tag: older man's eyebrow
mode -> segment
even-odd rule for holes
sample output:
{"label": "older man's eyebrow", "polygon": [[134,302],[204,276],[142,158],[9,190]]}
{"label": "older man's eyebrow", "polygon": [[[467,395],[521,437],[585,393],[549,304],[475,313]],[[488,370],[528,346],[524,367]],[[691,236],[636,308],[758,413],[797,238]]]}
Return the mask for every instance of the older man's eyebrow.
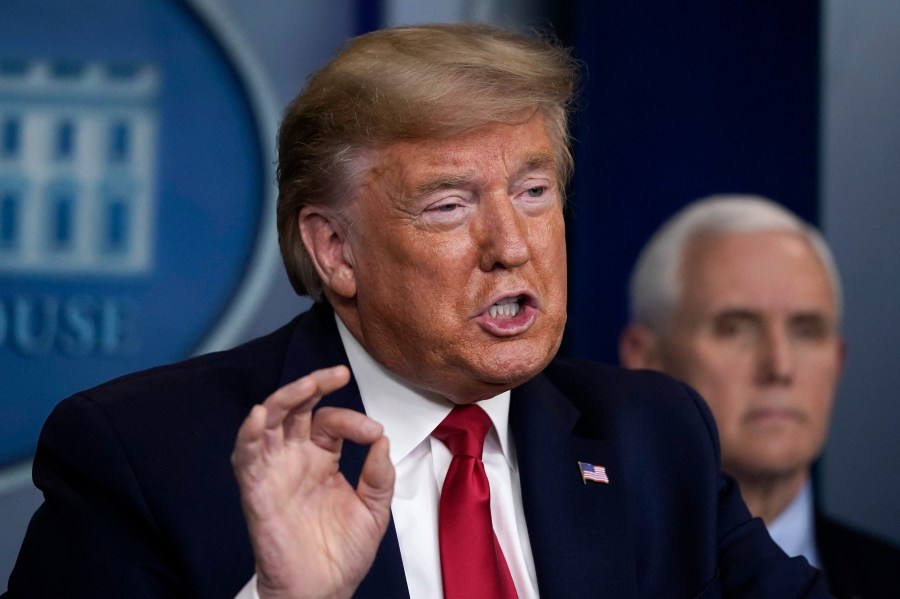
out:
{"label": "older man's eyebrow", "polygon": [[762,314],[757,311],[745,308],[731,307],[726,307],[715,313],[713,317],[713,321],[718,323],[738,320],[756,323],[762,322],[764,318]]}
{"label": "older man's eyebrow", "polygon": [[439,177],[425,181],[414,188],[414,197],[421,197],[427,196],[441,190],[458,188],[469,185],[474,177],[468,174],[458,174]]}
{"label": "older man's eyebrow", "polygon": [[815,327],[820,328],[824,331],[834,330],[836,323],[824,313],[816,310],[800,311],[791,315],[789,320],[792,325],[798,326]]}
{"label": "older man's eyebrow", "polygon": [[[469,173],[463,173],[436,177],[425,181],[415,186],[413,192],[415,197],[424,197],[442,190],[459,188],[469,186],[477,178],[477,174]],[[521,175],[540,170],[553,170],[556,166],[554,157],[550,153],[540,152],[527,155],[522,162],[522,167],[518,170]]]}
{"label": "older man's eyebrow", "polygon": [[555,170],[556,166],[556,161],[553,155],[543,152],[527,155],[523,163],[523,167],[519,170],[524,173],[537,170]]}

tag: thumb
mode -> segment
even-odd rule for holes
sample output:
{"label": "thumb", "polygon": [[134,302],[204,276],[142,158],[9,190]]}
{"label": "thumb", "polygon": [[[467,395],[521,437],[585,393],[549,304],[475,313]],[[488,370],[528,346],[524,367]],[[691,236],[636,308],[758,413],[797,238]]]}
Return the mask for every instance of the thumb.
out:
{"label": "thumb", "polygon": [[375,519],[382,531],[386,529],[390,516],[390,510],[394,487],[395,471],[389,456],[389,442],[387,437],[382,436],[371,445],[361,473],[357,488],[357,494]]}

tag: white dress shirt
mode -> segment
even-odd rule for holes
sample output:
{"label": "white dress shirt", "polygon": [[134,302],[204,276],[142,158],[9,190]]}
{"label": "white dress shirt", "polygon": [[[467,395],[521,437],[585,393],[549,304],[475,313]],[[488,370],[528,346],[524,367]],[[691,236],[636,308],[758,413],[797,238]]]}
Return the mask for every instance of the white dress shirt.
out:
{"label": "white dress shirt", "polygon": [[[443,444],[429,435],[449,413],[454,404],[439,396],[411,387],[376,362],[362,347],[336,316],[338,327],[367,415],[382,425],[390,443],[390,458],[396,470],[396,479],[392,504],[392,513],[408,587],[411,599],[443,599],[438,534],[438,507],[441,490],[452,456]],[[478,403],[490,417],[494,427],[488,434],[484,444],[483,460],[491,491],[491,509],[493,525],[520,599],[538,599],[536,575],[524,515],[515,449],[508,425],[510,393],[506,392]],[[257,598],[255,575],[236,598],[241,599]]]}
{"label": "white dress shirt", "polygon": [[821,563],[815,543],[815,529],[812,486],[811,481],[807,480],[800,492],[788,506],[767,528],[771,537],[789,556],[793,557],[802,555],[815,567],[821,569]]}

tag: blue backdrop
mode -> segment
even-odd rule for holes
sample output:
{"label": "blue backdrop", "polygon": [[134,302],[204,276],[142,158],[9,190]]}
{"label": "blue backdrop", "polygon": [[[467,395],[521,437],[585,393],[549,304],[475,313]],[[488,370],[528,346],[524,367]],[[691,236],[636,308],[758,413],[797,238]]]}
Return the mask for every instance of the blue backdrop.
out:
{"label": "blue backdrop", "polygon": [[754,192],[773,198],[815,223],[817,218],[817,169],[820,5],[810,0],[783,3],[743,0],[726,2],[571,2],[556,11],[556,28],[585,66],[583,107],[574,126],[576,169],[569,200],[570,304],[564,353],[617,363],[617,337],[626,319],[626,281],[639,250],[659,224],[683,205],[706,194],[724,192]]}

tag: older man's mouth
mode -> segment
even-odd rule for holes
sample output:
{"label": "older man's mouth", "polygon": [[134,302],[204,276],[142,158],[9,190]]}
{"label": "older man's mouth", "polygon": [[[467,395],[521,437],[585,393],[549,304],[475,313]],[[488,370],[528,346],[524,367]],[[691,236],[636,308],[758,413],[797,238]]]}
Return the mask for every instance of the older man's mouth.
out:
{"label": "older man's mouth", "polygon": [[750,410],[742,416],[742,420],[745,424],[756,426],[781,426],[787,424],[801,424],[806,421],[806,417],[802,411],[793,408],[776,406],[777,407],[760,407]]}
{"label": "older man's mouth", "polygon": [[523,298],[507,298],[492,305],[488,310],[488,312],[491,318],[506,318],[513,317],[519,314],[521,307],[520,302]]}
{"label": "older man's mouth", "polygon": [[522,333],[532,326],[536,319],[537,311],[534,306],[534,302],[525,294],[503,297],[489,306],[477,319],[481,327],[491,334],[499,336],[512,336]]}

